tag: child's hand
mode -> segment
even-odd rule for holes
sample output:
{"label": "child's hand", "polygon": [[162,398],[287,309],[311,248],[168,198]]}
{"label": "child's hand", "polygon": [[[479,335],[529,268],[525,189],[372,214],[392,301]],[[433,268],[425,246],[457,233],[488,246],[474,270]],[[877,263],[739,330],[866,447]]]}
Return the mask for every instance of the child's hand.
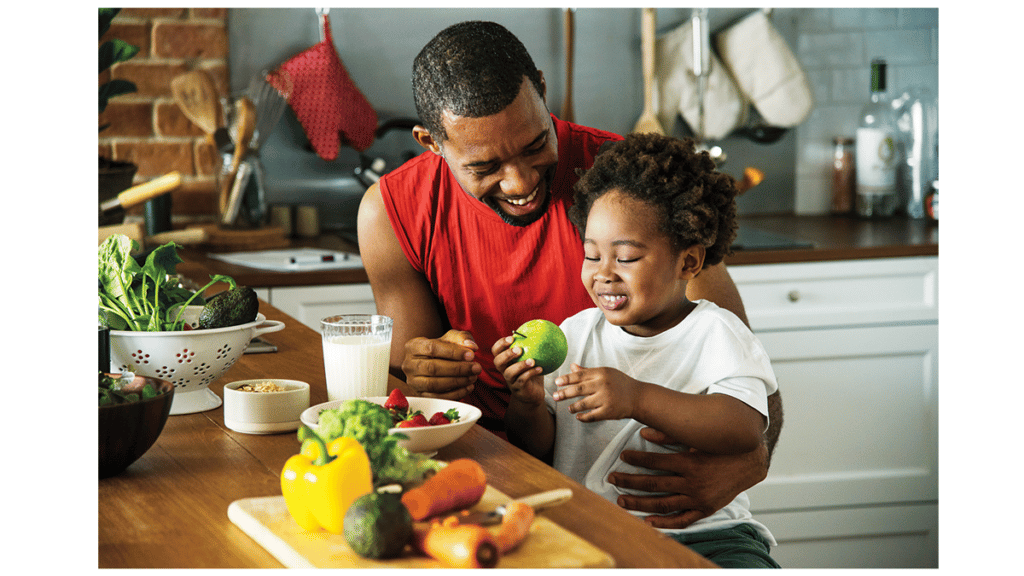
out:
{"label": "child's hand", "polygon": [[554,381],[558,387],[553,396],[555,402],[576,397],[582,397],[582,399],[569,405],[569,413],[575,413],[578,420],[585,422],[626,418],[633,417],[638,400],[639,390],[639,383],[622,372],[611,368],[583,368],[573,362],[570,373],[559,377]]}
{"label": "child's hand", "polygon": [[520,347],[510,347],[513,341],[513,336],[508,336],[497,341],[492,347],[495,368],[502,373],[513,397],[526,404],[535,405],[544,403],[545,394],[543,385],[542,368],[536,366],[533,358],[521,363],[516,360],[524,353]]}

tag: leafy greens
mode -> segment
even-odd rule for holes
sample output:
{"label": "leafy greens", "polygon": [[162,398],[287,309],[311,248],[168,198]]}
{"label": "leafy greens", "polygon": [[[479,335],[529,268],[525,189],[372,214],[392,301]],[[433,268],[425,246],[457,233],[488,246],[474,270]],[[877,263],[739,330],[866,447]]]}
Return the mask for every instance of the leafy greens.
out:
{"label": "leafy greens", "polygon": [[427,474],[437,471],[446,464],[421,454],[412,453],[397,443],[399,439],[409,438],[404,434],[390,434],[389,431],[393,424],[390,413],[380,405],[361,399],[345,400],[338,408],[322,410],[319,415],[317,433],[326,443],[340,436],[350,437],[360,442],[369,457],[376,487],[391,483],[407,484],[421,481]]}
{"label": "leafy greens", "polygon": [[112,235],[101,244],[98,251],[98,269],[99,319],[101,324],[115,330],[140,331],[175,331],[184,329],[184,322],[180,313],[191,303],[201,304],[205,302],[201,294],[208,288],[218,282],[227,282],[232,289],[237,285],[231,277],[213,274],[209,283],[194,293],[180,285],[175,277],[177,264],[182,262],[176,251],[178,245],[172,242],[158,247],[149,253],[143,265],[139,264],[131,254],[140,247],[137,242],[124,235]]}

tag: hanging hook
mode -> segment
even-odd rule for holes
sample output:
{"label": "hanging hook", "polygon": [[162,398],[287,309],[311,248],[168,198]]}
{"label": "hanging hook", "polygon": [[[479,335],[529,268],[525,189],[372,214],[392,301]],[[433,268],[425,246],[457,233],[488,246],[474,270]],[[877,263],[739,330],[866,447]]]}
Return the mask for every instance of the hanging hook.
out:
{"label": "hanging hook", "polygon": [[320,41],[322,43],[325,39],[325,22],[328,17],[330,9],[329,6],[325,8],[316,8],[315,10],[318,16],[317,23],[318,21],[318,30]]}

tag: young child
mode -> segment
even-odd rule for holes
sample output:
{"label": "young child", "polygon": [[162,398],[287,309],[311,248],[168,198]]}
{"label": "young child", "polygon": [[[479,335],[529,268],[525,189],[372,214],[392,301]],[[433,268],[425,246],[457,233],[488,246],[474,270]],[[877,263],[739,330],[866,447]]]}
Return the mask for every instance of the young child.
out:
{"label": "young child", "polygon": [[[760,443],[767,424],[767,397],[778,388],[766,352],[740,318],[706,300],[690,301],[685,296],[688,281],[697,276],[705,265],[720,263],[735,236],[735,188],[732,178],[717,171],[706,153],[696,153],[693,142],[649,134],[632,134],[602,152],[576,185],[574,206],[570,214],[583,239],[585,258],[580,276],[596,306],[572,316],[561,325],[569,343],[568,357],[559,370],[542,378],[533,361],[516,361],[522,351],[508,337],[494,343],[495,366],[503,373],[512,395],[505,419],[509,438],[537,457],[553,462],[555,468],[615,503],[621,490],[606,480],[611,471],[639,472],[619,459],[622,450],[667,451],[665,447],[645,441],[638,432],[649,425],[680,441],[679,450],[692,449],[712,453],[750,452]],[[723,567],[778,567],[767,551],[776,542],[767,528],[752,518],[745,492],[722,509],[682,530],[663,530]]]}

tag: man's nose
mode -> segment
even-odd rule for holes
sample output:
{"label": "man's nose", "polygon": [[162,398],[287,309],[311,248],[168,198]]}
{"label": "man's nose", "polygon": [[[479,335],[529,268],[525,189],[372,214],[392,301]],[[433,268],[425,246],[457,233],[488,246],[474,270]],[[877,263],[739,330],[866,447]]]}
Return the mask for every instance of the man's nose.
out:
{"label": "man's nose", "polygon": [[509,196],[525,196],[531,193],[537,185],[539,178],[538,172],[530,165],[521,161],[509,163],[505,166],[501,186],[503,194]]}

